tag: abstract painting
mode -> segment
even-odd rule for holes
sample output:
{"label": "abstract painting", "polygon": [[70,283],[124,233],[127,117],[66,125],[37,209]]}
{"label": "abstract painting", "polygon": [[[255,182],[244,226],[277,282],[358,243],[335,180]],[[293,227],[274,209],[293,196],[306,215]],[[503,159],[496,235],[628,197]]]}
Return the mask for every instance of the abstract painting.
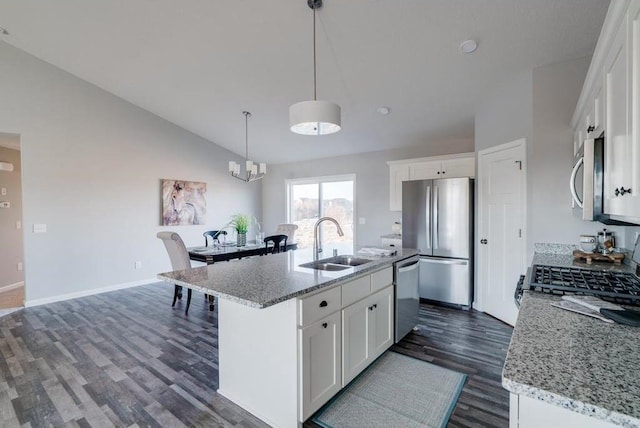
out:
{"label": "abstract painting", "polygon": [[205,224],[206,209],[206,183],[177,180],[162,179],[162,186],[163,211],[162,220],[162,225],[201,225]]}

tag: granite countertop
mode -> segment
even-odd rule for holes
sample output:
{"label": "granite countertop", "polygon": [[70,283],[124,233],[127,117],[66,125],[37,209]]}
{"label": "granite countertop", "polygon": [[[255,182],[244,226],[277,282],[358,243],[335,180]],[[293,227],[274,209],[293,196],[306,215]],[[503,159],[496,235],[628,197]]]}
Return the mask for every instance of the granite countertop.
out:
{"label": "granite countertop", "polygon": [[[525,290],[503,370],[502,384],[511,392],[554,404],[573,411],[592,416],[625,427],[640,427],[640,328],[608,323],[551,306],[550,302],[559,301],[560,297]],[[599,263],[591,265],[574,261],[571,255],[535,253],[532,264],[541,264],[627,271],[633,271],[632,266]]]}
{"label": "granite countertop", "polygon": [[573,255],[569,254],[536,253],[534,253],[532,264],[557,266],[566,267],[573,267],[589,269],[605,270],[634,273],[635,269],[631,265],[627,264],[629,257],[626,257],[622,264],[617,264],[610,262],[593,262],[592,264],[588,264],[584,261],[580,261],[579,259],[574,259]]}
{"label": "granite countertop", "polygon": [[290,299],[330,286],[350,280],[358,276],[378,270],[395,262],[419,254],[415,249],[398,249],[397,254],[392,256],[377,257],[356,255],[357,257],[371,260],[372,262],[338,271],[324,271],[301,267],[298,265],[312,260],[311,253],[303,250],[292,251],[225,262],[216,263],[206,266],[158,274],[158,279],[202,291],[220,298],[232,300],[238,303],[257,308],[265,308]]}

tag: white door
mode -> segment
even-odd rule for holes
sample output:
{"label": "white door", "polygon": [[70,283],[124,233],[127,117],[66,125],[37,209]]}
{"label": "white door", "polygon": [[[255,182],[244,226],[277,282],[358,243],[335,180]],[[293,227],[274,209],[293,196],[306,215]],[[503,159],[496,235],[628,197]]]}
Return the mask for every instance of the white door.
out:
{"label": "white door", "polygon": [[342,386],[346,385],[366,367],[371,362],[371,351],[369,337],[369,320],[370,316],[369,312],[369,299],[365,299],[342,310],[342,324],[343,330],[342,334],[343,346],[342,376],[343,382]]}
{"label": "white door", "polygon": [[375,359],[393,344],[394,334],[394,312],[393,287],[389,287],[375,294],[368,300],[371,308],[372,315],[370,325],[370,343],[372,358]]}
{"label": "white door", "polygon": [[317,410],[341,389],[342,384],[341,367],[341,344],[340,340],[341,324],[340,312],[337,312],[299,331],[302,351],[301,366],[301,376],[302,396],[300,412],[304,421]]}
{"label": "white door", "polygon": [[478,287],[479,309],[509,324],[514,325],[517,317],[517,310],[513,297],[517,280],[525,271],[525,226],[526,200],[525,139],[512,142],[480,151],[478,158],[478,185],[479,193],[478,202],[479,228],[476,245],[478,257]]}

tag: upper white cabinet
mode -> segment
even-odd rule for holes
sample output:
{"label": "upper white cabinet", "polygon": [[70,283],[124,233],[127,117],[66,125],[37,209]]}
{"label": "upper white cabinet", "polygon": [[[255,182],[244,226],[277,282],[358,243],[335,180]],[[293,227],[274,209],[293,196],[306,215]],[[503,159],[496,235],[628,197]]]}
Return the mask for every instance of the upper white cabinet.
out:
{"label": "upper white cabinet", "polygon": [[387,162],[390,169],[390,211],[401,211],[402,207],[402,182],[412,180],[465,177],[475,177],[475,153],[464,153],[462,154],[441,156],[413,159],[393,161]]}
{"label": "upper white cabinet", "polygon": [[611,2],[572,122],[574,133],[573,145],[576,152],[585,138],[598,138],[603,132],[605,137],[604,194],[604,212],[622,220],[640,219],[640,0]]}
{"label": "upper white cabinet", "polygon": [[624,215],[624,196],[631,185],[631,162],[629,162],[631,151],[628,121],[629,102],[627,24],[624,20],[615,37],[604,66],[606,118],[605,141],[605,166],[606,176],[604,182],[605,209],[608,214]]}

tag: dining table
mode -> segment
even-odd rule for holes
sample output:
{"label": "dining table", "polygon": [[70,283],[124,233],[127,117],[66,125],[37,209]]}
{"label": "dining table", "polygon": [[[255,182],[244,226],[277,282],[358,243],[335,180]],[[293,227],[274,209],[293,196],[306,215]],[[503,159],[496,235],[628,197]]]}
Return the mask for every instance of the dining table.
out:
{"label": "dining table", "polygon": [[[223,244],[207,246],[191,247],[187,249],[191,260],[203,262],[210,264],[222,261],[228,261],[232,259],[238,259],[246,257],[267,254],[267,248],[264,243],[258,243],[255,241],[249,241],[243,246],[238,246],[235,244]],[[297,249],[297,243],[288,243],[285,248],[285,251]],[[270,252],[273,247],[268,247]]]}

